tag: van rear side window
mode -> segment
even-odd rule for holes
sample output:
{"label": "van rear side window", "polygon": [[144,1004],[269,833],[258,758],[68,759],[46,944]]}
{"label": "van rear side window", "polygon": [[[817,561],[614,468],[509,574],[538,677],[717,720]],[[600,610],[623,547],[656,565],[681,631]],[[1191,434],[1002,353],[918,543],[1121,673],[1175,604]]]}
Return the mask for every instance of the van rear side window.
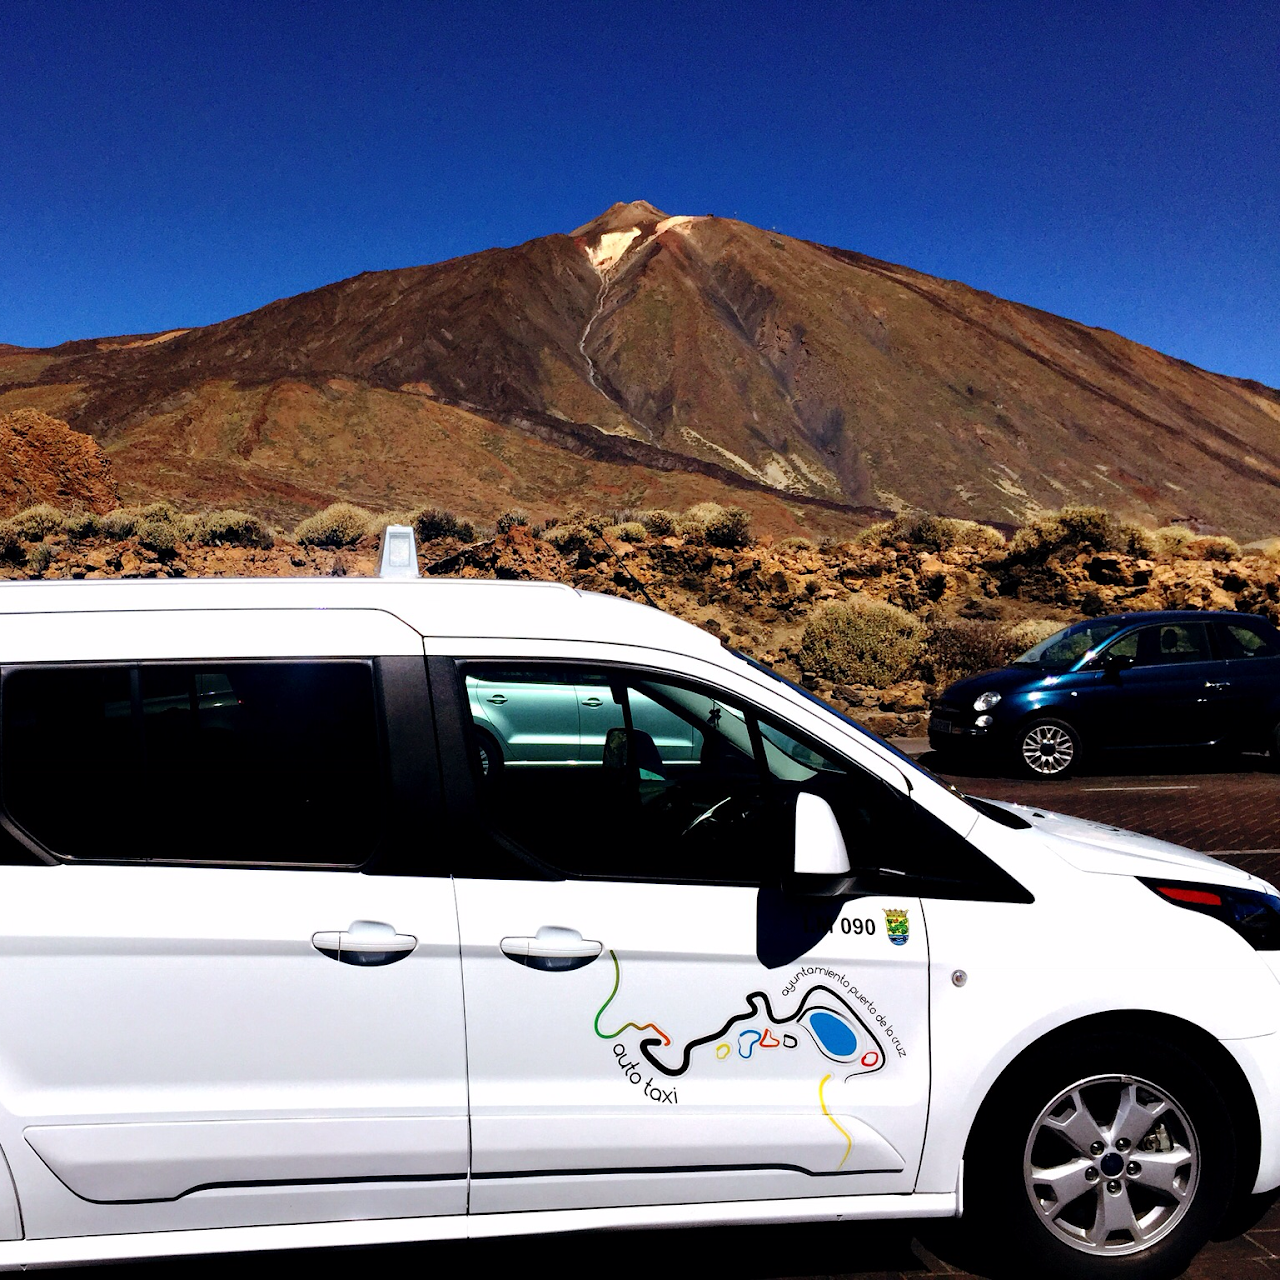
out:
{"label": "van rear side window", "polygon": [[4,673],[0,770],[3,804],[9,819],[44,849],[64,858],[135,862],[357,866],[366,861],[378,843],[385,778],[371,664],[359,660],[17,668]]}

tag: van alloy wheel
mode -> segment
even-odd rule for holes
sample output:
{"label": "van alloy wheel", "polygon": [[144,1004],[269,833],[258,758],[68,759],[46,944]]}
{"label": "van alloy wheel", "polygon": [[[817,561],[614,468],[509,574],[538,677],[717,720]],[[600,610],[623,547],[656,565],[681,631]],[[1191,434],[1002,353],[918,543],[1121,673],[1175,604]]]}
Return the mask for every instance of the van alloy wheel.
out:
{"label": "van alloy wheel", "polygon": [[1187,1113],[1168,1092],[1136,1076],[1118,1075],[1085,1078],[1060,1091],[1040,1112],[1026,1141],[1022,1172],[1028,1196],[1042,1224],[1054,1237],[1076,1250],[1094,1255],[1117,1256],[1144,1251],[1175,1229],[1195,1199],[1201,1166],[1200,1143]]}

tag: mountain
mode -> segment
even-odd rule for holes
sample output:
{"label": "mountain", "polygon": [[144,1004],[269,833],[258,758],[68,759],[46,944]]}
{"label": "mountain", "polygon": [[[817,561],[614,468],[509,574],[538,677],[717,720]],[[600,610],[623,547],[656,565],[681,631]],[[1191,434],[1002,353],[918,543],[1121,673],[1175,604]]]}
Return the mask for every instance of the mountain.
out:
{"label": "mountain", "polygon": [[519,504],[538,515],[565,506],[681,505],[711,496],[745,505],[776,527],[824,530],[904,506],[1005,523],[1070,502],[1093,502],[1157,525],[1176,519],[1254,537],[1280,530],[1280,393],[1259,384],[1207,372],[1112,334],[895,265],[712,216],[674,216],[642,201],[616,205],[576,230],[427,266],[365,273],[204,328],[76,342],[41,351],[0,346],[0,411],[24,406],[59,415],[104,445],[125,498],[167,496],[187,504],[232,501],[281,519],[339,497],[390,507],[427,499],[482,518]]}

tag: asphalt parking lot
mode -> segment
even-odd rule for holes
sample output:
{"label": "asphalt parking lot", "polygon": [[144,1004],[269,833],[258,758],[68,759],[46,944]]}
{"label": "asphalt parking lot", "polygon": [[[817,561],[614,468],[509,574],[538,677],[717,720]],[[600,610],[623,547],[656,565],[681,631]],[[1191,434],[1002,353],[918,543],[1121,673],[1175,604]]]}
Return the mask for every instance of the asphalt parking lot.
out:
{"label": "asphalt parking lot", "polygon": [[[951,1222],[922,1224],[838,1224],[628,1233],[600,1233],[291,1255],[231,1256],[88,1270],[74,1274],[155,1277],[174,1274],[196,1280],[260,1270],[278,1275],[295,1265],[348,1271],[430,1268],[438,1275],[564,1269],[609,1276],[611,1280],[650,1280],[655,1273],[721,1272],[745,1280],[845,1277],[849,1280],[912,1280],[931,1275],[970,1277],[964,1248]],[[962,770],[929,754],[925,741],[897,743],[964,791],[991,798],[1017,801],[1135,830],[1213,854],[1273,881],[1280,876],[1280,775],[1263,756],[1201,763],[1189,773],[1185,761],[1172,761],[1161,770],[1149,760],[1110,762],[1110,772],[1052,781],[1012,779],[980,770]],[[1248,1280],[1280,1276],[1280,1205],[1255,1204],[1252,1215],[1205,1248],[1185,1274],[1192,1280]],[[1011,1258],[1002,1276],[1033,1277]]]}

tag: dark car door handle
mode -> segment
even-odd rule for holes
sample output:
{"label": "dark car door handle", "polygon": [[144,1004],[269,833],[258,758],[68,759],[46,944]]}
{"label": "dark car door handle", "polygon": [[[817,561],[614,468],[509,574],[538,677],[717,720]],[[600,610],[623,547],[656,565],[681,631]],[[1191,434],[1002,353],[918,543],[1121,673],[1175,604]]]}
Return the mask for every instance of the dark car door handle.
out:
{"label": "dark car door handle", "polygon": [[417,938],[411,935],[397,933],[393,926],[376,921],[353,921],[348,931],[326,931],[313,934],[312,945],[323,954],[342,963],[369,967],[390,964],[407,957],[417,946]]}
{"label": "dark car door handle", "polygon": [[1206,681],[1204,687],[1207,689],[1222,690],[1230,687],[1230,682],[1214,682]]}
{"label": "dark car door handle", "polygon": [[490,696],[487,700],[492,704],[501,705],[505,704],[508,700],[505,695],[499,693]]}
{"label": "dark car door handle", "polygon": [[540,927],[534,937],[505,937],[499,944],[503,953],[518,964],[545,971],[563,971],[581,968],[595,960],[602,952],[602,942],[585,940],[577,930],[556,926]]}

